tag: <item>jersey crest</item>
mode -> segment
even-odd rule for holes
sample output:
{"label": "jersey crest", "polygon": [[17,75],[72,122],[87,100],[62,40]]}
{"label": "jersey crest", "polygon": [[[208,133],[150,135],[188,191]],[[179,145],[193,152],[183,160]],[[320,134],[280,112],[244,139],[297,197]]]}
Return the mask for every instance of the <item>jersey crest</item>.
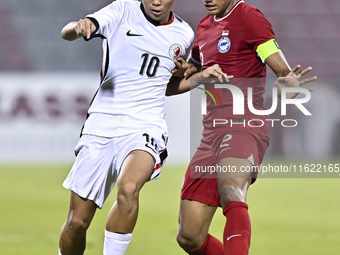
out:
{"label": "jersey crest", "polygon": [[223,37],[219,40],[218,45],[218,49],[220,53],[224,53],[228,52],[231,46],[231,42],[229,38],[227,37]]}
{"label": "jersey crest", "polygon": [[181,46],[177,43],[176,43],[172,45],[171,46],[169,49],[169,56],[173,59],[175,59],[181,56],[184,56],[184,51]]}

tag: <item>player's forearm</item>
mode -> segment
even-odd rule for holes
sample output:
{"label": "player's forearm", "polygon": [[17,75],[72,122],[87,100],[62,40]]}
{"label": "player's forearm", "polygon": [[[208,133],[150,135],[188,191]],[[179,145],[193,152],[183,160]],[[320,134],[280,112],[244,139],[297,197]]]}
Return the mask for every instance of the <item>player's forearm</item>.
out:
{"label": "player's forearm", "polygon": [[186,78],[172,77],[169,82],[167,88],[166,92],[166,96],[171,96],[181,94],[187,92],[196,87],[200,84],[198,81],[202,76],[201,77],[201,72],[200,72],[193,75],[189,78]]}
{"label": "player's forearm", "polygon": [[181,94],[186,92],[190,90],[190,85],[188,86],[185,78],[176,77],[172,77],[167,85],[166,96],[171,96]]}
{"label": "player's forearm", "polygon": [[73,41],[80,37],[76,32],[75,27],[76,29],[77,23],[78,22],[70,22],[63,28],[61,32],[62,38],[69,41]]}
{"label": "player's forearm", "polygon": [[[290,72],[291,68],[290,68],[288,63],[285,58],[284,54],[281,51],[270,56],[265,60],[268,65],[273,71],[276,75],[278,77],[286,77]],[[278,83],[275,83],[275,87],[277,87],[278,91],[278,98],[281,99],[281,87],[276,85],[278,85]]]}
{"label": "player's forearm", "polygon": [[175,79],[171,79],[168,85],[169,92],[168,89],[166,93],[167,96],[172,95],[183,93],[195,88],[205,81],[206,81],[207,78],[217,78],[218,81],[222,82],[224,81],[229,82],[229,78],[230,79],[234,77],[232,75],[228,76],[227,74],[223,72],[222,68],[217,64],[214,64],[214,65],[207,68],[200,72],[194,74],[188,78],[183,78],[180,80]]}
{"label": "player's forearm", "polygon": [[282,52],[278,52],[269,56],[265,61],[268,65],[273,71],[276,75],[278,77],[284,77],[288,75],[291,69],[285,57]]}

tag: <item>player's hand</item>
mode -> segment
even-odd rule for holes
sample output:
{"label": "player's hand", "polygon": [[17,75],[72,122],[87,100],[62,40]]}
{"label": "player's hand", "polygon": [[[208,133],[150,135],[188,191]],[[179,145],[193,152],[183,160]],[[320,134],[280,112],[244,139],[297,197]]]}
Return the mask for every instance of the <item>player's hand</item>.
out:
{"label": "player's hand", "polygon": [[223,72],[222,68],[217,64],[214,64],[214,65],[205,69],[201,72],[201,78],[219,78],[217,79],[221,82],[229,82],[229,79],[232,79],[233,77],[234,76],[230,75],[229,76]]}
{"label": "player's hand", "polygon": [[171,72],[173,75],[173,77],[189,77],[194,74],[198,71],[196,67],[192,64],[184,60],[184,58],[180,57],[176,59],[175,58],[174,62],[176,66]]}
{"label": "player's hand", "polygon": [[[312,67],[309,67],[300,72],[296,75],[295,74],[301,67],[300,65],[296,65],[290,72],[286,77],[279,77],[274,86],[278,88],[278,94],[280,99],[281,97],[281,88],[284,87],[293,87],[298,88],[302,86],[302,85],[316,80],[318,78],[315,76],[299,81],[300,78],[312,70]],[[288,99],[292,99],[296,97],[299,93],[287,93],[286,98]],[[307,88],[308,91],[312,92],[314,90],[311,88]]]}
{"label": "player's hand", "polygon": [[96,30],[96,26],[94,24],[90,19],[86,18],[85,19],[81,19],[79,20],[74,28],[76,33],[79,37],[85,37],[88,39],[90,39],[91,34]]}

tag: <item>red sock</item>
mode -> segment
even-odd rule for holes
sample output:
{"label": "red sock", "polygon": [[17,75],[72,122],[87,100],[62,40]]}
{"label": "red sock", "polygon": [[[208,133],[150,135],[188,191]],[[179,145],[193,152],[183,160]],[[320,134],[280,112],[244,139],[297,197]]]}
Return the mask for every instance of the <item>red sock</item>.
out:
{"label": "red sock", "polygon": [[206,239],[202,245],[198,248],[194,250],[188,251],[187,252],[188,254],[193,255],[224,255],[224,248],[222,242],[217,239],[209,234],[208,235]]}
{"label": "red sock", "polygon": [[247,204],[242,202],[233,201],[227,204],[223,210],[223,214],[227,217],[227,222],[224,230],[223,241],[224,245],[225,255],[247,255],[249,251],[250,243],[251,231],[251,227]]}

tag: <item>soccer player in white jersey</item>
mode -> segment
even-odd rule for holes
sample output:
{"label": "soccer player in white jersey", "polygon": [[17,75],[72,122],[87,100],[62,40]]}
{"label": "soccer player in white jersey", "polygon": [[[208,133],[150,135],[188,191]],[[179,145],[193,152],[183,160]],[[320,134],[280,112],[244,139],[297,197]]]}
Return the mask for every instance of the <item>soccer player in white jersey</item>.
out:
{"label": "soccer player in white jersey", "polygon": [[[119,0],[77,22],[68,23],[62,30],[62,37],[66,40],[72,41],[83,36],[86,41],[99,36],[103,41],[103,63],[101,71],[101,84],[91,104],[81,137],[75,149],[77,156],[73,166],[62,186],[72,191],[67,219],[61,230],[59,246],[59,255],[77,255],[84,254],[86,243],[86,232],[93,218],[97,208],[102,208],[103,203],[117,182],[117,198],[107,218],[104,245],[104,255],[125,254],[137,220],[139,191],[146,182],[158,177],[162,166],[167,156],[167,128],[163,116],[165,94],[176,94],[189,90],[190,86],[183,86],[179,83],[169,89],[167,85],[175,69],[176,75],[182,77],[191,70],[186,62],[176,61],[178,57],[185,56],[193,41],[194,34],[189,25],[170,11],[174,0],[144,0],[140,2],[129,0]],[[203,78],[226,76],[218,66],[212,66],[199,75]]]}

